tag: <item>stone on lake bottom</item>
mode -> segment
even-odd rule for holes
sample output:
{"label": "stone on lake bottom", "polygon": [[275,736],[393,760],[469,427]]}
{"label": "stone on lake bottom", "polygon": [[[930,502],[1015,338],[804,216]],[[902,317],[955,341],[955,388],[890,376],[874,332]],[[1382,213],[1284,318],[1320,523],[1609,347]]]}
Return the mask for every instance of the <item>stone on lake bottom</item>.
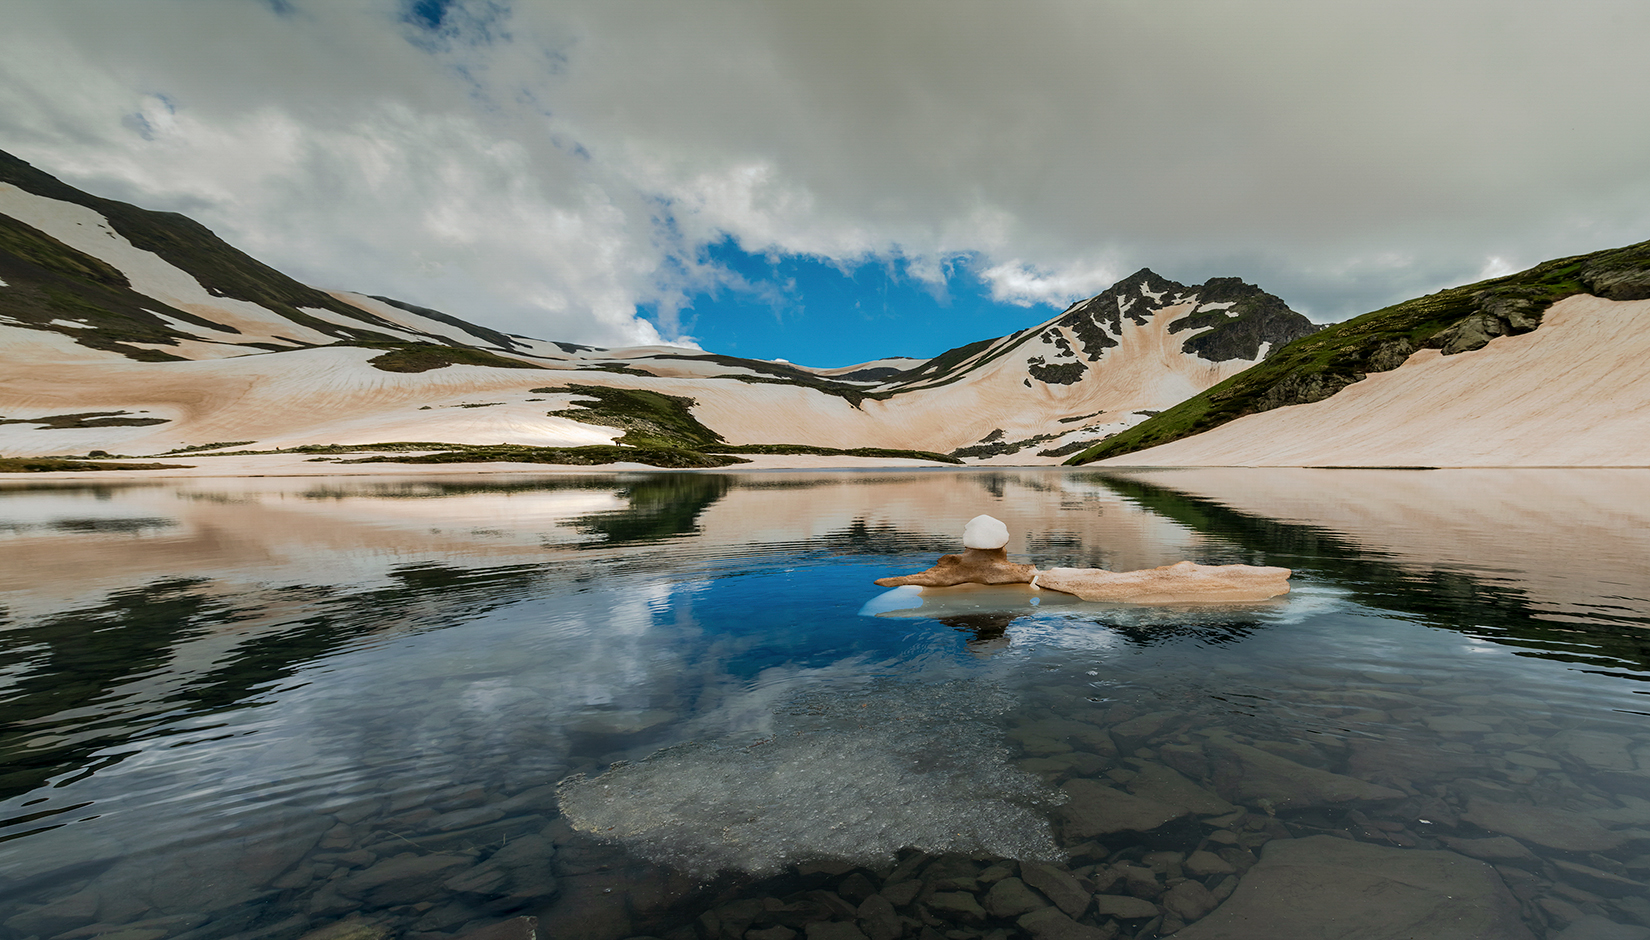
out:
{"label": "stone on lake bottom", "polygon": [[1165,766],[1142,762],[1138,765],[1139,775],[1127,783],[1127,788],[1135,795],[1185,809],[1196,816],[1212,816],[1232,812],[1237,808],[1208,790]]}
{"label": "stone on lake bottom", "polygon": [[1013,918],[1050,905],[1045,900],[1034,892],[1019,878],[1009,877],[998,881],[987,893],[984,900],[984,906],[991,916],[999,918]]}
{"label": "stone on lake bottom", "polygon": [[870,940],[896,940],[903,931],[903,926],[893,904],[881,894],[873,894],[862,902],[856,912],[859,925]]}
{"label": "stone on lake bottom", "polygon": [[942,891],[931,895],[926,902],[930,910],[944,918],[969,922],[980,922],[986,919],[986,911],[980,905],[974,895],[965,891],[946,892]]}
{"label": "stone on lake bottom", "polygon": [[805,925],[807,940],[870,940],[854,924],[843,922],[816,922]]}
{"label": "stone on lake bottom", "polygon": [[1184,921],[1189,923],[1200,919],[1216,908],[1218,902],[1211,892],[1200,882],[1193,880],[1186,880],[1175,885],[1164,894],[1161,901],[1164,908]]}
{"label": "stone on lake bottom", "polygon": [[1095,896],[1094,900],[1097,913],[1102,916],[1118,918],[1124,920],[1141,920],[1156,916],[1159,912],[1157,906],[1150,902],[1139,898],[1121,895],[1108,895],[1103,894]]}
{"label": "stone on lake bottom", "polygon": [[1585,915],[1576,920],[1561,932],[1556,935],[1555,940],[1650,940],[1650,928],[1634,925],[1621,924],[1596,915]]}
{"label": "stone on lake bottom", "polygon": [[1210,737],[1207,747],[1210,752],[1225,761],[1216,768],[1215,779],[1218,789],[1245,803],[1258,804],[1265,801],[1279,808],[1312,806],[1356,800],[1382,800],[1403,798],[1403,792],[1355,778],[1307,766],[1258,748],[1232,740],[1221,734]]}
{"label": "stone on lake bottom", "polygon": [[1068,781],[1061,787],[1070,799],[1060,810],[1065,822],[1065,834],[1068,841],[1127,831],[1149,831],[1188,814],[1188,810],[1124,792],[1090,780],[1078,778]]}
{"label": "stone on lake bottom", "polygon": [[1090,903],[1090,893],[1083,887],[1072,873],[1049,864],[1028,860],[1021,863],[1021,875],[1025,883],[1035,888],[1055,903],[1064,913],[1073,918],[1081,916]]}
{"label": "stone on lake bottom", "polygon": [[522,916],[466,932],[460,935],[456,940],[537,940],[537,917]]}
{"label": "stone on lake bottom", "polygon": [[1487,940],[1534,940],[1520,918],[1518,904],[1494,870],[1485,863],[1448,851],[1399,849],[1319,835],[1300,839],[1277,839],[1267,844],[1260,863],[1250,870],[1231,897],[1208,916],[1176,934],[1177,940],[1275,940],[1282,937],[1353,938],[1360,940]]}
{"label": "stone on lake bottom", "polygon": [[1501,803],[1473,797],[1463,819],[1484,829],[1561,851],[1594,852],[1609,851],[1625,842],[1625,836],[1606,829],[1588,816],[1555,808],[1519,803]]}
{"label": "stone on lake bottom", "polygon": [[1092,927],[1078,923],[1053,907],[1047,907],[1026,914],[1017,919],[1017,925],[1035,940],[1110,940],[1118,934],[1114,925],[1109,929]]}
{"label": "stone on lake bottom", "polygon": [[1233,874],[1237,871],[1234,866],[1214,853],[1204,850],[1199,850],[1191,853],[1183,864],[1186,872],[1194,877],[1203,878],[1213,875]]}
{"label": "stone on lake bottom", "polygon": [[1516,840],[1505,835],[1480,839],[1446,837],[1442,840],[1449,849],[1471,857],[1493,862],[1502,861],[1530,861],[1537,858],[1528,848]]}

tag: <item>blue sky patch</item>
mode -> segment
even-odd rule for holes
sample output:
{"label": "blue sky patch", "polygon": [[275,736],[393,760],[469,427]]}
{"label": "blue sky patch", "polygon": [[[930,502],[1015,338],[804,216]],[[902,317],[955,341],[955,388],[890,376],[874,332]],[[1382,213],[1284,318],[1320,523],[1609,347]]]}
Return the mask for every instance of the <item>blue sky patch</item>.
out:
{"label": "blue sky patch", "polygon": [[[709,246],[702,259],[730,274],[718,289],[693,295],[679,315],[682,331],[694,337],[705,349],[729,355],[762,359],[782,358],[802,365],[836,367],[896,355],[926,358],[967,343],[1008,334],[1046,320],[1060,311],[1050,306],[1023,307],[991,299],[989,285],[979,277],[972,258],[960,257],[946,263],[944,284],[928,282],[915,275],[907,258],[871,259],[843,265],[808,255],[764,255],[745,251],[730,237]],[[648,305],[639,312],[657,322],[658,308]]]}

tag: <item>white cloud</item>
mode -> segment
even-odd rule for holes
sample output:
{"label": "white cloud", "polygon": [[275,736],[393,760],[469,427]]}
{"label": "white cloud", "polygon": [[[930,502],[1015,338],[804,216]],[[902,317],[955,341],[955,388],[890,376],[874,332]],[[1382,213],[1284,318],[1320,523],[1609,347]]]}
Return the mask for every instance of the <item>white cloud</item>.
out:
{"label": "white cloud", "polygon": [[983,269],[981,275],[990,285],[992,299],[1024,306],[1043,304],[1063,308],[1073,301],[1091,296],[1117,280],[1121,275],[1109,267],[1079,264],[1054,272],[1038,270],[1026,262],[1017,259]]}
{"label": "white cloud", "polygon": [[747,251],[809,254],[839,263],[898,258],[911,275],[942,290],[945,266],[967,257],[1005,302],[1060,305],[1142,265],[1184,282],[1237,274],[1324,318],[1344,316],[1481,273],[1487,258],[1539,259],[1635,241],[1650,232],[1650,188],[1641,171],[1650,125],[1633,119],[1650,67],[1637,45],[1650,28],[1650,6],[1601,0],[1569,6],[1560,24],[1541,7],[1403,1],[1378,7],[1264,2],[1243,5],[1114,3],[532,4],[455,0],[437,29],[422,29],[396,0],[300,0],[271,6],[166,0],[100,6],[94,18],[75,4],[18,0],[0,37],[0,145],[85,188],[195,216],[253,254],[312,283],[389,294],[522,332],[606,344],[655,339],[637,304],[655,305],[666,334],[688,296],[738,280],[703,261],[703,247],[731,235]]}

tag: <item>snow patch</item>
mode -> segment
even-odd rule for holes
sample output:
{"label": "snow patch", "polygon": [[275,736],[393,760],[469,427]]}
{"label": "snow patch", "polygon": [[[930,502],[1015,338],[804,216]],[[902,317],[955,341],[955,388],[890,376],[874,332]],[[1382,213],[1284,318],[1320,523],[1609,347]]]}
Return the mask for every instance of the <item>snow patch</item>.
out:
{"label": "snow patch", "polygon": [[165,325],[178,331],[198,336],[204,333],[210,333],[226,337],[236,337],[240,335],[230,331],[209,327],[205,327],[198,324],[176,318],[161,312],[143,308],[144,312],[148,313],[162,320]]}
{"label": "snow patch", "polygon": [[95,325],[81,322],[60,319],[51,320],[48,325],[81,329],[95,329]]}
{"label": "snow patch", "polygon": [[[316,307],[298,307],[300,311],[317,319],[354,329],[364,329],[371,330],[414,342],[424,343],[429,341],[429,335],[417,332],[397,329],[367,322],[332,310]],[[476,337],[468,337],[471,344],[476,342]]]}
{"label": "snow patch", "polygon": [[1222,310],[1227,310],[1233,317],[1237,314],[1231,314],[1228,309],[1235,305],[1236,301],[1230,301],[1226,302],[1213,302],[1200,304],[1194,309],[1193,313],[1199,313],[1207,311]]}
{"label": "snow patch", "polygon": [[1150,298],[1154,304],[1161,303],[1166,291],[1160,291],[1154,292],[1148,289],[1145,283],[1141,283],[1141,295]]}

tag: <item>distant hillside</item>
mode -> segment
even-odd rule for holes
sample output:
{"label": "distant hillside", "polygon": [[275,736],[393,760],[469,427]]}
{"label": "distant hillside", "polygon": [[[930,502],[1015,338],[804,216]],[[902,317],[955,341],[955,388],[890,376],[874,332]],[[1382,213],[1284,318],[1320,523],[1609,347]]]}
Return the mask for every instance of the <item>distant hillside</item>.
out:
{"label": "distant hillside", "polygon": [[[555,449],[631,447],[640,439],[613,422],[645,392],[714,435],[719,449],[763,453],[921,452],[937,459],[1008,463],[1052,463],[1251,366],[1315,327],[1278,298],[1232,277],[1187,287],[1143,269],[1034,328],[966,345],[927,360],[890,358],[838,369],[815,369],[668,346],[609,349],[512,335],[406,301],[306,286],[248,256],[181,214],[150,211],[79,191],[14,157],[0,153],[0,452],[19,455],[154,454],[233,441],[282,448],[400,442]],[[654,438],[648,443],[706,451],[706,440]],[[618,398],[588,392],[613,388]]]}
{"label": "distant hillside", "polygon": [[[1235,420],[1281,408],[1324,401],[1375,374],[1388,372],[1412,362],[1417,351],[1430,348],[1446,358],[1483,349],[1497,337],[1518,336],[1538,330],[1551,307],[1567,298],[1588,295],[1612,301],[1635,301],[1650,298],[1650,241],[1630,246],[1546,262],[1520,273],[1445,290],[1354,318],[1293,342],[1256,367],[1232,377],[1088,449],[1067,462],[1073,465],[1120,457],[1210,432]],[[1520,385],[1510,372],[1498,379],[1486,375],[1481,381],[1505,382],[1503,394],[1511,396]],[[1621,388],[1643,386],[1641,375],[1619,375]],[[1585,400],[1577,399],[1575,434],[1588,409]],[[1247,450],[1236,462],[1263,460]],[[1594,351],[1594,358],[1609,356],[1612,350],[1603,346]],[[1427,408],[1439,409],[1448,403],[1442,397]],[[1548,395],[1556,403],[1561,393],[1555,387]],[[1606,405],[1606,397],[1594,397],[1593,404]]]}

